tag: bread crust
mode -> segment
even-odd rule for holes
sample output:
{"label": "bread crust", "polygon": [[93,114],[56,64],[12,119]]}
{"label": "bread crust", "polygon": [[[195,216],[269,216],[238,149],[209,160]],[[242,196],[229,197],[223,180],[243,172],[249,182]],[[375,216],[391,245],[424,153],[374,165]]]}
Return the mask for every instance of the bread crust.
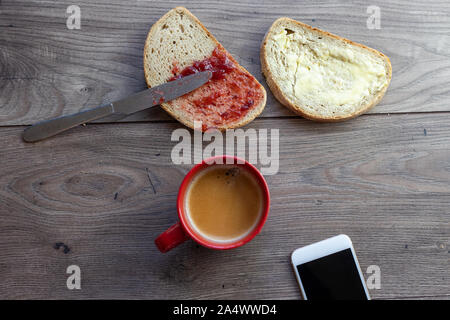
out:
{"label": "bread crust", "polygon": [[[354,42],[350,40],[310,26],[301,22],[292,19],[287,17],[281,17],[273,23],[267,32],[262,43],[260,53],[260,57],[262,72],[270,89],[278,101],[282,104],[303,117],[314,121],[323,122],[336,122],[348,120],[356,117],[367,111],[379,103],[387,90],[392,77],[392,67],[389,58],[381,52],[361,44]],[[265,53],[267,44],[269,39],[273,34],[275,27],[279,25],[284,25],[288,23],[291,23],[310,30],[335,39],[340,40],[354,46],[357,46],[373,53],[381,57],[385,63],[387,71],[387,83],[381,91],[368,103],[363,107],[357,111],[345,116],[337,116],[324,118],[307,112],[302,106],[295,105],[286,97],[275,80],[268,63]]]}
{"label": "bread crust", "polygon": [[[161,17],[151,28],[147,36],[144,48],[144,54],[143,58],[144,68],[144,73],[147,85],[150,89],[151,86],[148,80],[149,75],[146,66],[148,62],[146,52],[150,40],[158,29],[161,23],[163,23],[168,16],[174,11],[188,15],[191,18],[204,30],[207,35],[216,45],[224,50],[226,50],[200,21],[197,17],[196,17],[186,8],[179,6],[171,10]],[[251,75],[256,82],[263,94],[263,97],[258,105],[244,116],[240,121],[227,125],[216,128],[221,131],[241,127],[254,120],[264,109],[267,98],[267,94],[263,86],[259,83],[255,77],[237,62],[231,54],[228,55],[230,59],[241,71]],[[161,107],[174,118],[188,127],[195,129],[193,121],[191,121],[182,116],[170,108],[169,104],[162,102]]]}

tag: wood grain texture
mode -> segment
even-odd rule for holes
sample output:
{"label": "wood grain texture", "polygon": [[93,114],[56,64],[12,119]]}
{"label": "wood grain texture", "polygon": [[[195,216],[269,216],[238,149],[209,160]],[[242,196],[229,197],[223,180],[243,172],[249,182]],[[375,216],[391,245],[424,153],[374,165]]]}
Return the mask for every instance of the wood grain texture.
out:
{"label": "wood grain texture", "polygon": [[[118,0],[98,1],[79,0],[75,3],[81,7],[81,30],[69,30],[66,26],[66,9],[74,1],[37,1],[3,0],[0,5],[0,125],[22,125],[78,111],[122,98],[145,88],[142,66],[142,54],[145,37],[151,25],[168,10],[178,5],[184,5],[193,12],[236,58],[244,66],[264,84],[261,74],[258,55],[261,42],[265,33],[273,21],[280,16],[287,16],[362,43],[381,51],[390,57],[393,67],[393,79],[385,97],[371,113],[396,113],[434,111],[449,111],[450,47],[450,6],[448,2],[439,0],[429,1],[382,0],[375,3],[363,1],[267,1],[191,1],[187,3],[176,1],[122,1]],[[292,117],[292,113],[280,105],[269,92],[267,105],[262,117]],[[381,30],[371,30],[366,27],[367,7],[374,4],[381,8]],[[123,121],[165,120],[170,119],[161,109],[154,109],[128,117]]]}
{"label": "wood grain texture", "polygon": [[[450,113],[432,114],[364,116],[346,123],[320,125],[298,118],[254,120],[251,128],[280,128],[280,169],[277,175],[266,177],[271,191],[272,203],[269,218],[261,234],[245,246],[231,251],[217,252],[188,242],[166,254],[159,253],[153,243],[156,236],[176,221],[175,203],[179,184],[190,166],[172,165],[170,154],[175,142],[170,141],[171,131],[182,126],[176,122],[164,123],[102,124],[88,125],[35,144],[24,144],[19,137],[23,127],[0,127],[0,298],[210,298],[299,299],[300,295],[289,262],[290,252],[299,247],[343,232],[352,238],[363,271],[373,264],[381,267],[381,289],[370,291],[373,298],[450,298],[450,226],[449,222],[450,182]],[[66,287],[66,267],[72,264],[80,265],[82,273],[82,289],[70,291]]]}

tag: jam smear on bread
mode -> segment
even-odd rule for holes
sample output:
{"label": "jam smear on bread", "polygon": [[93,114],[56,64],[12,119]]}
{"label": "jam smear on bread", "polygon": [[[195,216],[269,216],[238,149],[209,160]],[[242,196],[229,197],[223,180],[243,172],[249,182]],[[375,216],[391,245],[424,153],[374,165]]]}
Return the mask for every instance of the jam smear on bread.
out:
{"label": "jam smear on bread", "polygon": [[185,112],[191,116],[193,120],[202,122],[202,132],[212,128],[217,128],[229,126],[243,118],[249,112],[264,98],[260,85],[248,72],[242,70],[228,53],[220,45],[215,48],[210,57],[200,61],[195,61],[192,65],[180,70],[175,62],[172,71],[173,76],[168,80],[171,81],[199,72],[206,71],[212,71],[212,77],[210,81],[201,87],[173,101],[179,103],[178,99],[184,99],[182,106]]}

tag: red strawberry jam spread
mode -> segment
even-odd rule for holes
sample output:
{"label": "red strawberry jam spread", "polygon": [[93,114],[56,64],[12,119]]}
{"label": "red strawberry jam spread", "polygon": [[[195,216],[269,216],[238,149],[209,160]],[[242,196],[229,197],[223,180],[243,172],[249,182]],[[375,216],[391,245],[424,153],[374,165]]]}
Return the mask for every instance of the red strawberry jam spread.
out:
{"label": "red strawberry jam spread", "polygon": [[176,62],[172,70],[173,76],[168,80],[171,81],[192,74],[203,71],[211,70],[213,74],[210,81],[201,87],[181,97],[170,102],[181,106],[183,110],[191,119],[202,122],[202,130],[205,131],[210,128],[220,128],[234,123],[240,120],[264,98],[261,86],[250,74],[241,69],[230,55],[221,47],[221,46],[217,46],[213,51],[211,57],[198,61],[180,71]]}

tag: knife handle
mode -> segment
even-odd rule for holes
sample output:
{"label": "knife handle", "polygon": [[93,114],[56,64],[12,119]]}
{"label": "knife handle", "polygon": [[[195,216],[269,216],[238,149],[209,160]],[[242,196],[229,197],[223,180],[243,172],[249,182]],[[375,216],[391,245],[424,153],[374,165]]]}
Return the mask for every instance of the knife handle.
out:
{"label": "knife handle", "polygon": [[108,104],[77,113],[71,115],[63,116],[53,119],[40,122],[33,125],[25,129],[22,135],[25,142],[35,142],[47,138],[74,127],[109,115],[113,113],[114,109],[112,104]]}

